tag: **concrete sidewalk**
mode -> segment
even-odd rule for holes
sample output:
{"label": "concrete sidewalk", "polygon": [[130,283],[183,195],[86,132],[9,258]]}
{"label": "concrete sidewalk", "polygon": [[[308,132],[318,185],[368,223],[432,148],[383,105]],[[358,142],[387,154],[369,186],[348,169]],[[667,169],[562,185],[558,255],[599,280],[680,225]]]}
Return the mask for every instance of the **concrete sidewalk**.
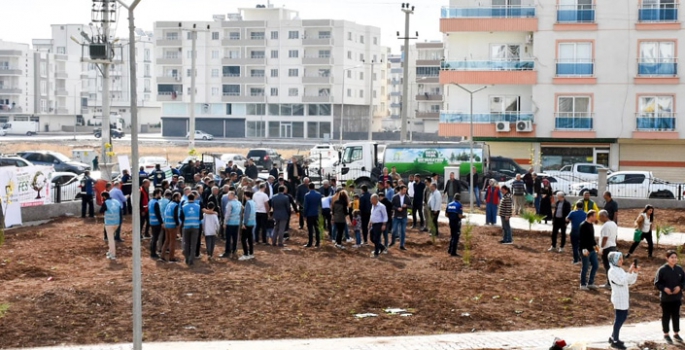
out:
{"label": "concrete sidewalk", "polygon": [[[612,326],[606,326],[506,332],[490,332],[421,336],[361,338],[315,339],[256,341],[177,342],[167,343],[146,343],[142,348],[146,350],[187,350],[191,349],[214,350],[382,350],[402,349],[407,350],[449,350],[472,349],[546,349],[551,346],[555,337],[563,338],[569,345],[577,343],[599,348],[607,348]],[[640,343],[647,341],[662,341],[662,336],[659,321],[639,324],[627,324],[622,328],[621,337],[628,347],[634,348]],[[132,350],[131,344],[107,345],[71,346],[34,349],[35,350]],[[359,320],[361,327],[363,320]]]}

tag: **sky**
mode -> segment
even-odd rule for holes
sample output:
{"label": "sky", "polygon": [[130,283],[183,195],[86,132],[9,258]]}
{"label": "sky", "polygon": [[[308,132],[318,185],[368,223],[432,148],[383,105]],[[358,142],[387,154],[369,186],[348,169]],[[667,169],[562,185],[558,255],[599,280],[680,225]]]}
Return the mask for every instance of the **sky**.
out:
{"label": "sky", "polygon": [[[403,40],[396,39],[396,31],[404,32],[404,15],[400,8],[403,1],[387,0],[271,0],[274,7],[285,7],[299,12],[302,19],[343,19],[366,25],[373,25],[381,28],[381,45],[391,47],[393,54],[398,54]],[[11,14],[7,12],[0,22],[0,40],[30,44],[32,39],[39,38],[45,39],[51,36],[50,24],[86,24],[90,22],[91,0],[23,0],[13,2]],[[142,0],[135,11],[137,27],[151,32],[154,21],[211,21],[214,14],[236,13],[238,8],[247,7],[251,8],[259,4],[267,4],[266,0]],[[440,8],[449,4],[449,0],[415,0],[411,5],[415,6],[415,12],[411,19],[411,33],[419,32],[419,42],[441,40],[442,36],[439,30]],[[118,24],[117,35],[127,36],[127,14],[122,8]],[[128,5],[134,0],[124,0]]]}

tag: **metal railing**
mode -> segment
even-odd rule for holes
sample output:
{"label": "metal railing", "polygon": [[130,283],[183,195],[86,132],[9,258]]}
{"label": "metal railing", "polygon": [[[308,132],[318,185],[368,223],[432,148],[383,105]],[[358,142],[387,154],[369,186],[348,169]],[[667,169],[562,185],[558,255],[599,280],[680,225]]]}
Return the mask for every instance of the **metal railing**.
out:
{"label": "metal railing", "polygon": [[[502,122],[508,122],[512,123],[520,121],[534,121],[533,112],[505,112],[501,113],[473,113],[473,123],[484,124]],[[440,123],[470,123],[471,119],[471,115],[467,112],[445,111],[440,111]]]}
{"label": "metal railing", "polygon": [[223,96],[240,96],[240,92],[223,92]]}
{"label": "metal railing", "polygon": [[167,91],[160,91],[159,90],[158,95],[164,96],[168,96],[173,95],[175,94],[179,96],[183,94],[181,91],[176,92],[174,91],[171,92]]}
{"label": "metal railing", "polygon": [[263,96],[265,95],[264,91],[259,92],[255,91],[251,92],[250,91],[250,96]]}
{"label": "metal railing", "polygon": [[555,114],[555,129],[560,130],[593,130],[593,113],[577,112],[560,112]]}
{"label": "metal railing", "polygon": [[556,76],[594,76],[594,60],[590,59],[557,59],[556,62]]}
{"label": "metal railing", "polygon": [[557,23],[595,23],[595,5],[584,5],[581,4],[577,5],[557,5]]}
{"label": "metal railing", "polygon": [[677,65],[678,60],[676,57],[670,58],[651,58],[639,57],[638,60],[638,75],[655,76],[677,76]]}
{"label": "metal railing", "polygon": [[228,74],[223,74],[223,77],[239,77],[242,76],[238,73],[239,74],[232,73],[226,73]]}
{"label": "metal railing", "polygon": [[676,119],[674,113],[662,112],[653,112],[651,113],[636,113],[636,129],[639,131],[672,131],[676,130]]}
{"label": "metal railing", "polygon": [[678,22],[678,3],[673,3],[671,4],[656,4],[652,5],[648,4],[644,4],[639,8],[638,12],[638,22]]}
{"label": "metal railing", "polygon": [[513,60],[487,60],[465,61],[445,61],[441,62],[441,69],[445,70],[466,71],[520,71],[533,70],[535,65],[534,61],[531,57],[527,59]]}
{"label": "metal railing", "polygon": [[532,18],[536,16],[536,10],[534,5],[527,5],[525,6],[503,6],[481,7],[471,7],[467,8],[457,7],[443,7],[441,10],[441,18]]}

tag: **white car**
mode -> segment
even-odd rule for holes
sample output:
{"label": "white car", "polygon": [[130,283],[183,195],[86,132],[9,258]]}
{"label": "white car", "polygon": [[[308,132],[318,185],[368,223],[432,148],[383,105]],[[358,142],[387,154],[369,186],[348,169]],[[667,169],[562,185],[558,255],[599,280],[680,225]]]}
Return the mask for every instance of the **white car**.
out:
{"label": "white car", "polygon": [[[553,192],[563,191],[566,195],[570,193],[574,183],[571,178],[560,175],[552,175],[545,173],[537,173],[538,178],[545,179],[549,180]],[[513,182],[516,180],[514,179],[510,179],[503,184],[507,185],[511,190]]]}
{"label": "white car", "polygon": [[[210,134],[200,130],[195,130],[194,137],[195,140],[212,140],[214,139],[213,135]],[[186,138],[189,138],[190,134],[191,133],[187,133]]]}
{"label": "white car", "polygon": [[4,129],[0,129],[0,136],[5,136],[7,135],[7,131]]}
{"label": "white car", "polygon": [[145,172],[149,173],[153,170],[155,169],[155,165],[158,164],[162,167],[168,166],[168,162],[166,158],[162,157],[152,156],[148,156],[144,157],[140,157],[139,160],[139,166],[145,167],[144,168]]}
{"label": "white car", "polygon": [[[53,191],[53,196],[56,196],[55,192],[54,192],[57,185],[61,186],[61,201],[72,201],[80,197],[80,191],[81,193],[80,184],[80,176],[74,173],[70,172],[53,172],[50,180]],[[54,200],[57,197],[53,197]]]}
{"label": "white car", "polygon": [[320,144],[314,146],[310,151],[310,159],[319,161],[319,157],[324,160],[333,159],[337,160],[338,156],[338,153],[334,146],[330,144]]}
{"label": "white car", "polygon": [[243,155],[232,153],[226,153],[221,156],[221,160],[225,163],[228,164],[229,161],[233,161],[233,162],[241,167],[244,165],[247,160]]}
{"label": "white car", "polygon": [[[679,192],[678,184],[673,184],[655,177],[648,171],[619,171],[613,173],[607,177],[607,191],[611,192],[612,196],[616,198],[639,198],[646,199],[651,198],[672,199],[676,198]],[[597,196],[599,193],[597,181],[586,182],[574,184],[571,193],[573,195],[582,196],[585,192],[589,192],[593,196]]]}

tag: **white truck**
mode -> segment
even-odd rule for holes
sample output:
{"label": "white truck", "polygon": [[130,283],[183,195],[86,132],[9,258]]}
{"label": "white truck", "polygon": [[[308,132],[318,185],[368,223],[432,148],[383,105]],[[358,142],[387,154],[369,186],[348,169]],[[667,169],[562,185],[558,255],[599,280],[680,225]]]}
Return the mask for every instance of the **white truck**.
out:
{"label": "white truck", "polygon": [[[613,197],[620,198],[638,198],[645,199],[652,198],[669,199],[682,198],[678,195],[683,189],[677,184],[672,184],[668,182],[654,177],[652,173],[648,171],[619,171],[613,173],[607,177],[607,191],[611,192]],[[590,192],[593,197],[599,195],[597,180],[592,182],[577,183],[571,186],[570,194],[573,196],[582,196],[585,192]]]}
{"label": "white truck", "polygon": [[3,135],[24,135],[29,136],[36,135],[39,131],[40,126],[39,122],[33,121],[11,121],[3,124],[2,129],[4,131]]}
{"label": "white truck", "polygon": [[553,176],[561,175],[579,182],[583,181],[588,182],[596,182],[598,179],[598,169],[607,169],[609,175],[612,173],[611,170],[600,164],[586,163],[577,163],[575,164],[563,166],[560,170],[556,171],[545,171],[546,174]]}

